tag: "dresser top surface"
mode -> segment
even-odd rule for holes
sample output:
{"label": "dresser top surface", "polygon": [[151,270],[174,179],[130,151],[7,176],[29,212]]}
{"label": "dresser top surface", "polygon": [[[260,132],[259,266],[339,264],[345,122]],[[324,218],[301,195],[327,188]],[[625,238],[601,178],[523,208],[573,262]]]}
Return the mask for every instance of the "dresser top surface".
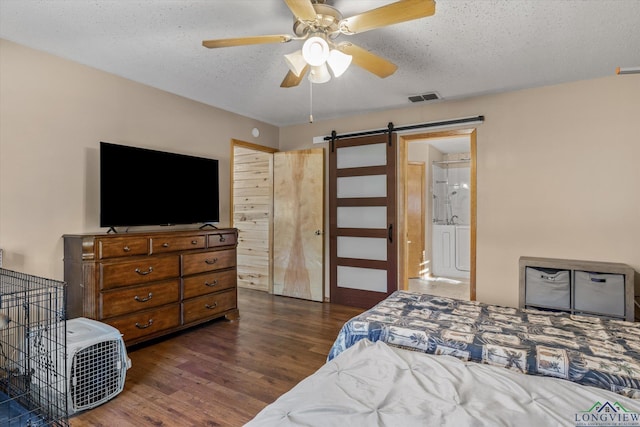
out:
{"label": "dresser top surface", "polygon": [[237,228],[220,228],[214,229],[210,228],[202,229],[196,228],[194,229],[155,230],[123,232],[121,233],[110,233],[106,232],[90,233],[91,232],[84,233],[64,234],[62,238],[108,238],[131,237],[142,237],[147,236],[151,237],[166,236],[195,235],[214,235],[224,233],[237,233]]}

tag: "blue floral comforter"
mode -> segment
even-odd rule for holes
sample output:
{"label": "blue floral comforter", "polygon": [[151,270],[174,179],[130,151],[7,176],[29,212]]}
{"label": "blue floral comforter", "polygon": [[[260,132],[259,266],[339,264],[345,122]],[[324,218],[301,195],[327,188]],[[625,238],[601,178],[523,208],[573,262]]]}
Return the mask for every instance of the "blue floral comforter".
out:
{"label": "blue floral comforter", "polygon": [[521,373],[557,377],[581,384],[602,388],[636,399],[640,398],[640,328],[637,323],[561,313],[505,307],[402,291],[396,291],[379,304],[348,321],[342,328],[329,353],[329,361],[361,339],[380,340],[392,345],[432,354],[446,354],[465,360],[501,366]]}

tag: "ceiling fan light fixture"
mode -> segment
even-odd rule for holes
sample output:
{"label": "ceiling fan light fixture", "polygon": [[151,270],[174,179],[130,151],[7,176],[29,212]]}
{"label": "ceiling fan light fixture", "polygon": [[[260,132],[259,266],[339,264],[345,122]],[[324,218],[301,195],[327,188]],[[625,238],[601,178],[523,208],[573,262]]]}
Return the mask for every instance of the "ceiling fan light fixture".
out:
{"label": "ceiling fan light fixture", "polygon": [[306,62],[312,67],[321,65],[325,63],[329,57],[330,53],[328,42],[323,37],[315,35],[310,37],[303,43],[302,54]]}
{"label": "ceiling fan light fixture", "polygon": [[302,50],[299,50],[292,53],[284,55],[285,61],[292,74],[293,72],[298,78],[304,70],[307,65],[307,63],[303,57]]}
{"label": "ceiling fan light fixture", "polygon": [[331,74],[330,74],[326,64],[322,64],[318,66],[312,66],[308,77],[312,84],[313,83],[319,84],[328,82],[331,78]]}
{"label": "ceiling fan light fixture", "polygon": [[[203,40],[202,45],[210,49],[227,47],[290,42],[294,40],[304,41],[301,51],[285,56],[289,70],[280,86],[284,88],[298,86],[309,69],[316,67],[323,67],[315,70],[310,78],[314,82],[321,83],[343,74],[351,63],[381,78],[385,78],[396,72],[397,65],[373,53],[350,42],[336,44],[335,40],[341,34],[348,35],[357,34],[396,24],[423,18],[435,14],[435,0],[396,0],[388,4],[345,18],[337,8],[328,4],[334,2],[329,0],[284,0],[294,18],[293,35],[283,34],[236,37],[223,39]],[[331,54],[332,50],[339,50],[345,57],[337,53]],[[306,65],[302,67],[300,55],[304,58]]]}
{"label": "ceiling fan light fixture", "polygon": [[337,49],[332,49],[329,56],[327,60],[328,65],[336,78],[341,76],[349,67],[352,61],[352,56],[342,52]]}

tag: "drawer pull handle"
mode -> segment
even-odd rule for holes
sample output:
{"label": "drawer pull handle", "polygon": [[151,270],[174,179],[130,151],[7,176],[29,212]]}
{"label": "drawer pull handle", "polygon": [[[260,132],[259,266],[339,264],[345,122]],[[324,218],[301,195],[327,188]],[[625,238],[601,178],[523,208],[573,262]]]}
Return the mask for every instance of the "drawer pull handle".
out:
{"label": "drawer pull handle", "polygon": [[217,306],[218,305],[215,301],[213,305],[205,304],[205,308],[210,309],[215,309]]}
{"label": "drawer pull handle", "polygon": [[211,265],[215,264],[218,260],[218,258],[214,258],[212,259],[205,259],[205,263]]}
{"label": "drawer pull handle", "polygon": [[191,243],[192,245],[196,245],[198,243],[197,240],[192,240]]}
{"label": "drawer pull handle", "polygon": [[140,275],[147,275],[154,271],[152,266],[150,266],[147,271],[142,271],[138,268],[134,269],[136,270],[134,271]]}
{"label": "drawer pull handle", "polygon": [[223,234],[219,234],[219,241],[221,242],[225,242],[226,240],[226,239]]}
{"label": "drawer pull handle", "polygon": [[152,299],[152,294],[153,293],[149,292],[147,297],[140,298],[140,297],[136,295],[133,299],[139,302],[146,302]]}
{"label": "drawer pull handle", "polygon": [[217,279],[213,279],[215,280],[211,283],[210,283],[206,281],[205,280],[205,285],[209,287],[213,287],[217,285],[218,283]]}
{"label": "drawer pull handle", "polygon": [[131,250],[129,246],[124,246],[123,249],[124,252],[129,252]]}
{"label": "drawer pull handle", "polygon": [[145,324],[141,324],[137,322],[136,321],[135,326],[139,329],[145,329],[149,327],[153,324],[153,319],[149,319],[149,321]]}
{"label": "drawer pull handle", "polygon": [[169,247],[169,244],[165,242],[165,243],[162,244],[162,247],[167,248]]}

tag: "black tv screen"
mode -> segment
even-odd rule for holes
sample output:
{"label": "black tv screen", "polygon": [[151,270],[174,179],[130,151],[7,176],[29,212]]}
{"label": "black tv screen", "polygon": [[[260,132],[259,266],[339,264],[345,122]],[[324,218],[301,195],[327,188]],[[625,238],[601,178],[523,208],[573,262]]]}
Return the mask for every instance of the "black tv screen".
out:
{"label": "black tv screen", "polygon": [[219,222],[219,181],[218,160],[101,142],[100,147],[100,226],[104,227],[209,223]]}

